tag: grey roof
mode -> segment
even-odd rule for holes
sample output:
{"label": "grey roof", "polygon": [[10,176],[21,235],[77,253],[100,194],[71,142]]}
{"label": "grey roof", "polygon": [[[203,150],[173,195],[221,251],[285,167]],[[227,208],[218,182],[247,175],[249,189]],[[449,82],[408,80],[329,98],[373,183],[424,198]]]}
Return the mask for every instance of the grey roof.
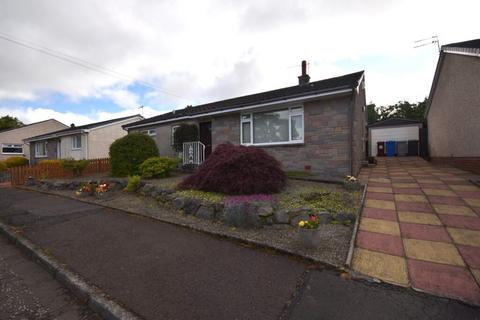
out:
{"label": "grey roof", "polygon": [[412,124],[420,124],[423,122],[419,120],[418,120],[402,118],[392,118],[380,121],[379,121],[372,124],[368,125],[369,128],[374,127],[390,127],[407,125]]}
{"label": "grey roof", "polygon": [[22,129],[30,126],[39,124],[50,121],[55,121],[67,127],[66,125],[55,119],[51,118],[52,119],[49,119],[41,121],[28,124],[25,124],[21,126],[13,128],[6,129],[0,130],[0,133],[4,133],[5,132],[14,130],[18,129]]}
{"label": "grey roof", "polygon": [[43,138],[47,138],[51,136],[63,136],[67,135],[71,133],[76,133],[83,130],[93,129],[94,128],[107,125],[125,120],[136,117],[142,117],[140,114],[119,118],[104,121],[78,126],[71,126],[65,129],[54,131],[49,133],[31,137],[24,140],[40,140]]}
{"label": "grey roof", "polygon": [[305,85],[299,85],[258,93],[215,102],[200,105],[177,110],[147,119],[132,123],[124,126],[124,128],[146,125],[160,121],[173,120],[181,117],[199,115],[211,112],[224,111],[231,109],[264,103],[277,101],[286,99],[336,91],[344,89],[352,89],[357,87],[359,82],[363,76],[364,71],[357,72],[337,77],[311,82]]}
{"label": "grey roof", "polygon": [[448,47],[465,48],[480,49],[480,39],[475,39],[471,40],[461,42],[453,43],[452,43],[442,46],[443,47]]}

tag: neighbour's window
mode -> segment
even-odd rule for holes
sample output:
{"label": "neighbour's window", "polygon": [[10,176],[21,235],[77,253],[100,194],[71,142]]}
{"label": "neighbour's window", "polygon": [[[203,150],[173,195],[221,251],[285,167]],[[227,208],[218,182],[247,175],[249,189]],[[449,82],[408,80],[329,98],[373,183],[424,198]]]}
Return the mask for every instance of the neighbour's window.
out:
{"label": "neighbour's window", "polygon": [[2,154],[23,154],[23,145],[21,144],[2,144]]}
{"label": "neighbour's window", "polygon": [[296,143],[302,143],[304,139],[303,108],[301,107],[286,108],[288,109],[261,112],[245,114],[241,114],[241,143],[245,144],[262,145]]}
{"label": "neighbour's window", "polygon": [[72,149],[81,149],[82,147],[82,142],[81,135],[77,135],[72,137]]}
{"label": "neighbour's window", "polygon": [[145,130],[141,131],[141,133],[146,134],[150,136],[156,136],[156,130],[154,129],[147,129],[149,130]]}
{"label": "neighbour's window", "polygon": [[38,157],[45,157],[47,156],[46,143],[47,142],[36,142],[35,145],[35,156]]}
{"label": "neighbour's window", "polygon": [[176,126],[172,126],[171,129],[171,145],[174,145],[174,134],[176,130],[181,126],[177,125],[174,125]]}

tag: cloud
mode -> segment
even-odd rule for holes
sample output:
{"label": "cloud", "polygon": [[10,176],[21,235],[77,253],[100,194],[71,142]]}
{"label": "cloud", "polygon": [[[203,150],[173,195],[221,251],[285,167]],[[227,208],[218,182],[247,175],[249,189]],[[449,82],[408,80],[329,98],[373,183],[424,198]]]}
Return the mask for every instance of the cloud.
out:
{"label": "cloud", "polygon": [[[117,0],[60,2],[47,0],[5,0],[0,3],[0,32],[87,60],[129,76],[119,78],[86,69],[0,39],[0,115],[10,113],[11,101],[20,106],[13,110],[28,111],[31,103],[43,105],[42,111],[52,117],[62,117],[69,123],[73,117],[86,121],[97,120],[100,114],[111,115],[133,112],[141,104],[148,105],[153,113],[195,104],[297,84],[300,60],[309,59],[311,81],[366,69],[368,99],[380,104],[393,103],[401,99],[417,100],[428,94],[438,55],[434,46],[413,49],[413,40],[436,34],[444,44],[478,37],[476,14],[480,8],[479,1],[459,0],[453,5],[448,1],[388,1],[374,0],[366,1],[342,0],[333,2],[324,0],[286,1],[263,0],[239,1],[195,1]],[[79,103],[93,97],[112,101],[119,108],[113,111],[95,110],[82,115],[71,112],[61,112],[48,98],[53,95],[61,95]],[[415,67],[406,73],[393,65],[381,66],[373,57],[391,57]],[[157,88],[131,89],[139,80],[147,81]],[[37,122],[33,113],[25,117]]]}

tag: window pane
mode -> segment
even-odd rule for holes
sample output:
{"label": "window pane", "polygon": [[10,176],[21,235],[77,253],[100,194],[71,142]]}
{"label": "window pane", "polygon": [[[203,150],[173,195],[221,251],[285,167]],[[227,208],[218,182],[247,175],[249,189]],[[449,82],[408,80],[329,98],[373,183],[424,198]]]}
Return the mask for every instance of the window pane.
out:
{"label": "window pane", "polygon": [[2,153],[23,153],[23,146],[20,144],[3,144],[2,147]]}
{"label": "window pane", "polygon": [[289,110],[282,110],[280,111],[276,111],[260,113],[256,113],[253,115],[254,137],[254,143],[286,142],[289,141]]}
{"label": "window pane", "polygon": [[301,117],[301,115],[291,116],[291,131],[292,129],[291,136],[292,140],[302,140],[303,138],[302,115]]}
{"label": "window pane", "polygon": [[250,122],[246,122],[242,123],[242,143],[251,143],[251,135]]}
{"label": "window pane", "polygon": [[242,120],[249,120],[250,118],[250,114],[244,114],[246,115],[242,115]]}

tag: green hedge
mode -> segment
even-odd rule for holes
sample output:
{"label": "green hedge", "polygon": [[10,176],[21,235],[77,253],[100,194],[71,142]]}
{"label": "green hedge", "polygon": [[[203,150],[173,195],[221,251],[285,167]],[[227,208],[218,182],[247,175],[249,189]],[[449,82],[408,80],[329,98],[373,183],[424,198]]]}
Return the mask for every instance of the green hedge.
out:
{"label": "green hedge", "polygon": [[140,171],[139,167],[146,159],[158,156],[158,149],[154,140],[146,134],[136,133],[132,133],[114,141],[110,147],[111,175],[119,177],[123,177],[131,175],[139,175]]}
{"label": "green hedge", "polygon": [[7,170],[7,165],[2,161],[0,161],[0,172],[2,172],[6,170]]}
{"label": "green hedge", "polygon": [[8,168],[27,165],[29,164],[29,160],[23,157],[11,157],[5,160],[4,161],[4,162]]}

